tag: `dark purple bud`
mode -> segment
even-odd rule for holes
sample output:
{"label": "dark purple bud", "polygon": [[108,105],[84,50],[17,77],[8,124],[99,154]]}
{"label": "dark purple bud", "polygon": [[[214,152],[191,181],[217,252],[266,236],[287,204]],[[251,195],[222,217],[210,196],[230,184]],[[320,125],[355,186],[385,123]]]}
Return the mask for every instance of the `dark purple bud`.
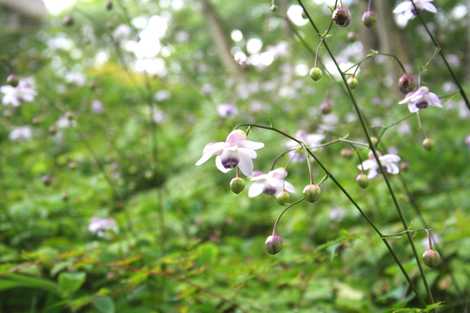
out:
{"label": "dark purple bud", "polygon": [[399,78],[399,87],[400,91],[404,94],[406,94],[412,91],[416,88],[416,81],[414,76],[410,74],[406,73]]}
{"label": "dark purple bud", "polygon": [[364,12],[362,16],[362,21],[365,27],[370,28],[374,26],[376,22],[376,17],[375,12],[371,10],[368,10]]}
{"label": "dark purple bud", "polygon": [[341,7],[336,8],[333,13],[332,18],[337,25],[342,27],[346,27],[350,24],[351,18],[350,12],[348,8],[344,6],[339,6]]}
{"label": "dark purple bud", "polygon": [[326,115],[327,114],[331,113],[333,105],[333,103],[330,99],[326,99],[325,101],[321,103],[320,107],[321,111],[321,113]]}
{"label": "dark purple bud", "polygon": [[281,251],[283,242],[282,237],[276,234],[274,234],[272,235],[267,237],[267,238],[265,242],[265,246],[266,250],[269,254],[274,255],[280,252]]}

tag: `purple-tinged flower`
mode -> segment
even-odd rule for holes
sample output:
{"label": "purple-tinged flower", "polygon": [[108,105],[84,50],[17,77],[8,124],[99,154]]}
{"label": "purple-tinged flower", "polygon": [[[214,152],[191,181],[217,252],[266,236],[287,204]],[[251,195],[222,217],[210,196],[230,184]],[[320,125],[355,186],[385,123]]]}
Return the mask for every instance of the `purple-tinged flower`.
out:
{"label": "purple-tinged flower", "polygon": [[286,168],[278,168],[267,173],[259,173],[251,177],[251,184],[247,195],[251,198],[258,196],[263,193],[269,195],[276,196],[283,192],[294,193],[295,189],[293,185],[285,180],[287,173]]}
{"label": "purple-tinged flower", "polygon": [[32,131],[31,127],[27,126],[20,126],[22,127],[17,127],[12,130],[9,135],[9,139],[13,141],[26,140],[30,139],[32,136]]}
{"label": "purple-tinged flower", "polygon": [[70,73],[66,73],[64,77],[65,81],[71,84],[78,86],[84,86],[86,82],[86,79],[84,75],[80,72],[68,72]]}
{"label": "purple-tinged flower", "polygon": [[35,87],[35,83],[33,78],[26,78],[18,80],[18,86],[14,87],[10,85],[5,85],[0,87],[0,91],[3,95],[2,102],[5,105],[10,105],[14,107],[18,107],[20,105],[25,102],[32,102],[37,94]]}
{"label": "purple-tinged flower", "polygon": [[103,237],[106,233],[111,232],[117,233],[118,232],[118,228],[117,224],[115,220],[111,218],[107,218],[93,217],[90,222],[88,226],[88,230],[93,234],[94,234],[100,237]]}
{"label": "purple-tinged flower", "polygon": [[423,248],[427,249],[430,248],[429,245],[429,241],[430,239],[433,245],[438,244],[441,242],[441,237],[437,234],[432,232],[429,239],[427,235],[427,237],[423,238],[421,242],[423,246]]}
{"label": "purple-tinged flower", "polygon": [[162,102],[167,100],[170,99],[171,95],[171,93],[167,90],[161,90],[157,92],[156,92],[154,96],[154,99],[159,102]]}
{"label": "purple-tinged flower", "polygon": [[196,166],[201,165],[207,161],[213,156],[216,156],[215,160],[216,166],[221,172],[226,173],[234,168],[238,167],[244,175],[251,176],[253,171],[253,159],[256,159],[257,155],[256,151],[264,147],[264,143],[248,140],[245,132],[238,129],[233,131],[229,134],[224,142],[209,143],[204,147],[202,157],[196,162]]}
{"label": "purple-tinged flower", "polygon": [[72,115],[69,114],[71,113],[66,113],[58,119],[56,123],[57,127],[57,128],[62,129],[74,127],[76,126],[76,121],[74,120]]}
{"label": "purple-tinged flower", "polygon": [[465,139],[465,143],[468,147],[470,150],[470,135],[468,135]]}
{"label": "purple-tinged flower", "polygon": [[[416,15],[416,11],[411,1],[407,0],[402,2],[396,6],[393,12],[396,16],[400,23],[405,26],[409,20],[413,19]],[[432,13],[437,13],[437,10],[433,3],[433,0],[414,0],[415,5],[418,10],[423,10],[428,11]]]}
{"label": "purple-tinged flower", "polygon": [[[308,134],[306,131],[300,130],[296,132],[295,137],[305,143],[306,146],[314,150],[319,146],[325,137],[324,135],[320,134]],[[305,158],[305,154],[301,151],[302,147],[296,142],[291,140],[286,143],[286,147],[290,150],[289,155],[290,160],[294,162],[302,162]]]}
{"label": "purple-tinged flower", "polygon": [[164,122],[166,118],[166,114],[163,111],[156,107],[155,107],[151,109],[152,118],[153,122],[157,124],[160,124]]}
{"label": "purple-tinged flower", "polygon": [[103,112],[104,110],[102,102],[99,100],[96,99],[92,101],[91,105],[91,109],[94,113],[98,113],[98,114]]}
{"label": "purple-tinged flower", "polygon": [[230,118],[237,115],[238,114],[238,110],[236,106],[232,104],[226,103],[225,103],[217,106],[217,112],[220,117],[225,118]]}
{"label": "purple-tinged flower", "polygon": [[[400,169],[398,165],[401,159],[398,155],[394,154],[388,154],[379,156],[380,163],[387,173],[395,175],[399,173]],[[358,165],[358,169],[362,171],[368,171],[368,179],[371,179],[377,176],[380,170],[379,165],[371,152],[369,154],[369,159],[365,161]]]}
{"label": "purple-tinged flower", "polygon": [[423,86],[413,92],[407,94],[403,100],[398,103],[401,104],[407,104],[408,108],[411,113],[417,113],[420,109],[424,109],[430,106],[434,106],[437,107],[442,108],[441,102],[438,96],[430,91],[428,87]]}
{"label": "purple-tinged flower", "polygon": [[343,208],[339,207],[334,207],[330,210],[329,215],[330,220],[337,222],[341,221],[344,217],[345,215],[345,211]]}

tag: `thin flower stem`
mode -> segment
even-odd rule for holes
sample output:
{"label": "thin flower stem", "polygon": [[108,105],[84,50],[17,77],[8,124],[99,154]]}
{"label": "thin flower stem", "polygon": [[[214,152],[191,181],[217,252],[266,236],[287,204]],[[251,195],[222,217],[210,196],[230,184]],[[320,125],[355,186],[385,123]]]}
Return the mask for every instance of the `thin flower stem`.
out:
{"label": "thin flower stem", "polygon": [[[323,42],[325,48],[340,74],[347,91],[352,104],[360,122],[361,126],[369,144],[370,148],[379,167],[379,168],[383,168],[377,151],[373,144],[363,116],[350,87],[348,86],[347,80],[329,46],[325,39]],[[434,303],[434,299],[428,283],[416,248],[413,239],[409,233],[407,233],[408,240],[412,249],[413,254],[418,266],[430,303]],[[392,186],[385,171],[383,171],[383,177],[388,190],[396,209],[402,224],[406,231],[408,228],[408,224],[393,190]],[[321,38],[321,33],[308,12],[302,0],[296,0],[303,9],[311,25],[319,37]]]}
{"label": "thin flower stem", "polygon": [[413,6],[419,21],[421,23],[432,42],[437,49],[441,58],[445,64],[450,75],[452,79],[458,88],[461,95],[468,109],[470,110],[470,102],[465,91],[462,86],[451,67],[444,53],[443,47],[438,40],[432,33],[425,22],[421,15],[420,11],[417,7],[414,0],[410,0]]}
{"label": "thin flower stem", "polygon": [[[325,173],[349,200],[360,214],[364,218],[367,223],[380,238],[387,248],[392,257],[407,281],[411,291],[412,289],[418,299],[421,303],[422,301],[413,282],[393,249],[388,241],[384,238],[382,233],[380,230],[352,197],[349,193],[335,177],[319,159],[315,155],[307,146],[307,151],[314,159],[322,169]],[[281,130],[274,127],[256,124],[241,124],[236,127],[242,127],[246,126],[269,130],[276,132],[289,139],[301,144],[302,142],[296,138]]]}
{"label": "thin flower stem", "polygon": [[310,159],[309,155],[307,151],[307,146],[302,141],[302,148],[303,148],[305,152],[306,160],[307,165],[309,174],[309,183],[313,185],[314,179],[313,171],[311,166]]}
{"label": "thin flower stem", "polygon": [[272,233],[273,235],[277,233],[277,228],[278,224],[283,216],[288,210],[296,205],[297,205],[304,201],[304,198],[302,198],[284,208],[282,212],[278,215],[277,219],[276,219],[274,224]]}
{"label": "thin flower stem", "polygon": [[[290,152],[297,150],[297,148],[292,148],[294,149],[289,149],[285,151],[280,154],[274,159],[272,163],[271,170],[275,170],[274,169],[276,165],[284,156]],[[237,172],[237,174],[239,170],[237,166],[237,169],[236,167]]]}
{"label": "thin flower stem", "polygon": [[352,69],[355,68],[354,74],[352,75],[355,75],[359,67],[366,61],[378,55],[389,57],[394,59],[400,67],[403,73],[407,72],[405,67],[404,65],[396,55],[390,53],[386,53],[373,50],[361,60],[358,62],[354,64],[345,70],[343,71],[346,73]]}

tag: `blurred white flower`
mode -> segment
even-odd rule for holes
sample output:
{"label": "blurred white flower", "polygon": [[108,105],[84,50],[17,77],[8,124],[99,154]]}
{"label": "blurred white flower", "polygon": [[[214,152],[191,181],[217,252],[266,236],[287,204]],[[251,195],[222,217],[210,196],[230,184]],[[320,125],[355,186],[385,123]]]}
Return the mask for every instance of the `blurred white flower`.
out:
{"label": "blurred white flower", "polygon": [[15,87],[8,85],[4,85],[0,87],[0,92],[3,94],[2,101],[3,104],[8,106],[9,105],[16,107],[20,105],[25,102],[29,102],[33,101],[37,94],[35,87],[35,83],[32,77],[20,79],[17,86]]}
{"label": "blurred white flower", "polygon": [[121,24],[115,29],[112,35],[115,40],[119,41],[124,40],[129,38],[131,34],[131,29],[128,25],[124,24]]}
{"label": "blurred white flower", "polygon": [[[398,165],[401,159],[398,155],[394,154],[388,154],[379,156],[380,163],[387,173],[395,175],[399,173],[399,167]],[[373,155],[371,151],[369,154],[369,159],[365,161],[358,165],[358,169],[362,171],[368,171],[368,178],[371,179],[377,176],[379,172],[379,165]]]}
{"label": "blurred white flower", "polygon": [[465,143],[470,150],[470,135],[468,135],[465,139]]}
{"label": "blurred white flower", "polygon": [[166,116],[165,112],[164,112],[158,108],[157,107],[153,107],[151,111],[152,117],[153,122],[157,124],[160,124],[164,122],[166,118]]}
{"label": "blurred white flower", "polygon": [[237,115],[238,114],[238,110],[236,106],[232,104],[228,103],[224,103],[217,106],[217,112],[220,117],[225,118],[230,118]]}
{"label": "blurred white flower", "polygon": [[117,224],[115,220],[111,218],[107,218],[93,217],[90,222],[88,226],[88,230],[93,234],[94,234],[100,237],[104,236],[106,233],[111,232],[117,233],[118,232],[118,228]]}
{"label": "blurred white flower", "polygon": [[298,26],[303,26],[307,24],[308,20],[303,17],[303,9],[300,5],[294,4],[290,6],[289,7],[287,11],[287,15],[291,22]]}
{"label": "blurred white flower", "polygon": [[293,185],[285,180],[287,173],[286,169],[282,168],[278,168],[265,174],[261,173],[258,173],[251,178],[252,185],[251,183],[248,194],[250,198],[258,196],[262,194],[262,193],[275,196],[285,191],[290,193],[294,193],[295,189]]}
{"label": "blurred white flower", "polygon": [[104,110],[102,102],[99,100],[96,99],[92,101],[91,106],[91,110],[95,113],[102,113]]}
{"label": "blurred white flower", "polygon": [[441,102],[438,96],[430,91],[429,88],[423,86],[413,92],[407,94],[403,100],[398,103],[401,104],[407,104],[408,108],[411,113],[417,113],[420,109],[424,109],[429,106],[433,106],[437,107],[442,108]]}
{"label": "blurred white flower", "polygon": [[226,173],[236,167],[238,167],[244,175],[251,176],[253,171],[253,161],[251,161],[257,157],[256,151],[264,147],[264,143],[248,140],[245,132],[237,129],[233,131],[229,134],[224,142],[209,143],[204,147],[202,157],[196,162],[196,166],[200,166],[207,161],[213,156],[216,156],[215,160],[216,166],[221,172]]}
{"label": "blurred white flower", "polygon": [[[431,233],[431,241],[433,245],[435,244],[439,244],[440,240],[441,242],[441,238],[438,234],[432,233]],[[429,240],[427,236],[426,237],[422,239],[422,244],[424,248],[425,249],[429,248]]]}
{"label": "blurred white flower", "polygon": [[345,211],[343,208],[339,207],[335,207],[330,210],[329,215],[330,220],[337,222],[341,221],[344,217],[345,215]]}
{"label": "blurred white flower", "polygon": [[81,86],[85,85],[86,81],[86,79],[84,75],[82,73],[78,72],[67,72],[64,77],[66,82],[77,85],[77,86]]}
{"label": "blurred white flower", "polygon": [[31,127],[27,126],[20,126],[22,127],[17,127],[12,130],[9,135],[9,139],[13,141],[23,140],[27,140],[31,138],[32,136],[32,131]]}
{"label": "blurred white flower", "polygon": [[167,90],[161,90],[157,92],[156,92],[154,96],[154,99],[159,102],[161,102],[169,99],[171,96],[170,92]]}
{"label": "blurred white flower", "polygon": [[[294,137],[299,140],[305,143],[305,145],[313,150],[315,150],[321,143],[324,140],[325,136],[321,134],[313,134],[315,133],[310,134],[303,130],[298,130]],[[302,162],[305,158],[305,154],[300,145],[296,141],[290,140],[286,143],[286,147],[290,150],[288,154],[291,161],[296,162]]]}
{"label": "blurred white flower", "polygon": [[[397,20],[398,24],[402,26],[406,26],[408,22],[416,16],[416,11],[411,1],[405,0],[396,6],[393,12]],[[433,0],[414,0],[415,5],[418,10],[423,10],[428,11],[432,13],[437,13],[437,10],[433,3]]]}
{"label": "blurred white flower", "polygon": [[77,126],[76,125],[76,122],[70,115],[66,113],[58,119],[56,123],[57,127],[57,128],[62,129],[73,127]]}

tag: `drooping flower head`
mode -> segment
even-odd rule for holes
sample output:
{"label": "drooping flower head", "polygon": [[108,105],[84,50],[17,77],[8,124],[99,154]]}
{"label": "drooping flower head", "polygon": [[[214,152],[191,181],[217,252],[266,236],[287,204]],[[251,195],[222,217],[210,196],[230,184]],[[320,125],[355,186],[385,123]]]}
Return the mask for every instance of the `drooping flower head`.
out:
{"label": "drooping flower head", "polygon": [[434,106],[437,107],[442,108],[441,102],[438,96],[430,91],[428,87],[423,86],[419,88],[415,91],[407,94],[405,98],[398,103],[401,104],[407,104],[408,108],[411,113],[417,113],[420,109],[424,109],[430,106]]}
{"label": "drooping flower head", "polygon": [[25,102],[29,102],[33,101],[37,94],[35,87],[35,84],[33,78],[25,78],[19,80],[17,85],[14,87],[10,85],[5,85],[0,87],[0,91],[3,95],[2,102],[5,105],[10,105],[16,107],[20,105]]}
{"label": "drooping flower head", "polygon": [[[387,173],[394,175],[398,174],[400,170],[399,165],[400,160],[401,160],[399,156],[395,154],[387,154],[385,155],[379,155],[379,159],[382,166]],[[358,167],[359,170],[364,171],[368,171],[368,179],[371,179],[377,176],[380,171],[380,168],[378,163],[371,152],[369,154],[369,159],[364,161]]]}
{"label": "drooping flower head", "polygon": [[248,193],[248,196],[252,198],[260,195],[264,193],[269,195],[276,196],[283,192],[294,193],[295,189],[293,185],[285,180],[287,173],[286,169],[282,168],[278,168],[267,173],[259,173],[251,178],[252,185],[251,183]]}
{"label": "drooping flower head", "polygon": [[[416,11],[414,6],[412,2],[408,0],[402,2],[396,6],[393,12],[401,22],[405,26],[409,20],[413,19],[416,15]],[[414,0],[415,5],[418,10],[427,11],[433,13],[437,13],[437,10],[433,3],[433,0]]]}
{"label": "drooping flower head", "polygon": [[[306,146],[314,150],[319,146],[325,137],[323,134],[313,134],[315,133],[310,134],[302,130],[298,130],[295,135],[295,138],[304,142]],[[302,162],[305,158],[305,154],[301,151],[300,151],[302,147],[296,141],[290,140],[286,144],[286,146],[289,150],[289,157],[291,161],[296,162]]]}
{"label": "drooping flower head", "polygon": [[252,176],[253,168],[253,159],[256,159],[257,155],[255,150],[258,150],[264,147],[264,143],[248,140],[245,132],[238,129],[233,131],[229,134],[224,142],[220,142],[210,143],[205,146],[201,158],[196,162],[196,166],[200,166],[207,161],[213,156],[216,156],[215,160],[216,166],[221,172],[226,173],[235,168],[238,167],[245,176]]}

